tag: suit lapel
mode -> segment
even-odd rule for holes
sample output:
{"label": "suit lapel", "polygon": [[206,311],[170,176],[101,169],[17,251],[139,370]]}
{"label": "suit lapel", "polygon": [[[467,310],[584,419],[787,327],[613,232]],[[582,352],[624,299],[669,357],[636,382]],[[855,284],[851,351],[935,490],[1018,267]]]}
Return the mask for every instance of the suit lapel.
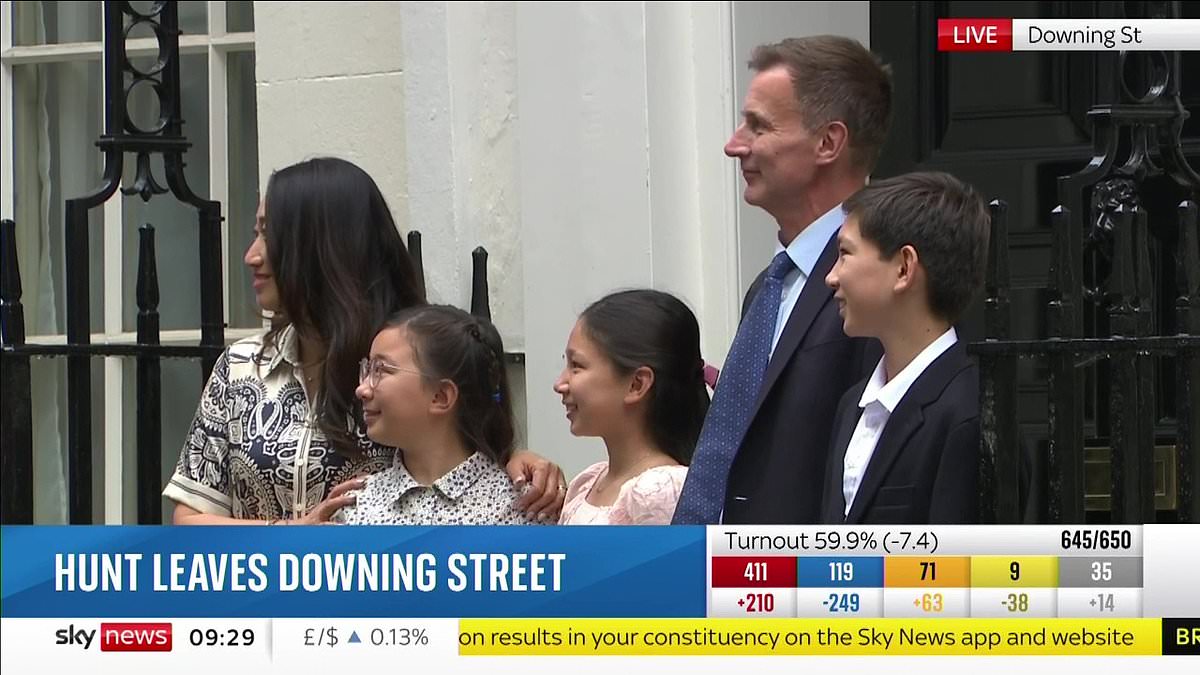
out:
{"label": "suit lapel", "polygon": [[778,343],[768,364],[763,383],[751,414],[750,420],[757,416],[757,411],[807,333],[820,310],[832,297],[832,290],[823,282],[837,258],[837,239],[836,234],[830,238],[813,268],[786,322]]}
{"label": "suit lapel", "polygon": [[867,383],[867,379],[852,388],[852,393],[848,395],[854,406],[842,416],[839,428],[835,430],[834,441],[835,454],[827,459],[832,465],[827,467],[825,488],[830,497],[826,502],[825,522],[842,522],[845,518],[845,500],[842,485],[842,480],[845,457],[851,437],[863,410],[857,406]]}
{"label": "suit lapel", "polygon": [[893,464],[901,454],[907,442],[923,423],[923,408],[937,399],[953,377],[969,363],[961,343],[957,343],[932,362],[912,385],[888,420],[869,462],[850,511],[846,519],[847,524],[860,522],[863,514],[870,505]]}
{"label": "suit lapel", "polygon": [[923,423],[922,407],[906,397],[888,419],[883,432],[869,461],[867,469],[845,522],[851,524],[860,522],[864,512],[871,503],[884,478],[909,438]]}

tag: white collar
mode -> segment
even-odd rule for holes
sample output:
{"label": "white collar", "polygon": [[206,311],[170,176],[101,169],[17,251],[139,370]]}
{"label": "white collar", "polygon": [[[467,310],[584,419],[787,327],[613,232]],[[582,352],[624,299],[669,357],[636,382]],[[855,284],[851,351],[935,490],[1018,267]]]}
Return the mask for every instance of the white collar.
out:
{"label": "white collar", "polygon": [[845,221],[845,215],[842,209],[842,205],[838,204],[805,228],[785,247],[777,241],[775,253],[786,250],[795,265],[808,279],[818,259],[830,240]]}
{"label": "white collar", "polygon": [[920,375],[940,356],[957,342],[957,336],[955,328],[951,327],[924,349],[890,381],[886,381],[885,357],[881,358],[869,380],[859,401],[859,407],[864,408],[872,402],[879,402],[891,414]]}

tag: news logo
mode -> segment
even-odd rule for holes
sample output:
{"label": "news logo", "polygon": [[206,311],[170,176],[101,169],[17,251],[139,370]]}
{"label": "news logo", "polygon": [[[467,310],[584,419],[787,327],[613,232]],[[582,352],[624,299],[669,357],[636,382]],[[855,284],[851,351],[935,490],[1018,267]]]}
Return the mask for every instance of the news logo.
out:
{"label": "news logo", "polygon": [[61,646],[78,646],[85,650],[90,649],[99,634],[99,650],[107,652],[172,652],[173,639],[171,623],[142,623],[102,623],[99,629],[78,628],[73,624],[55,631],[55,644]]}
{"label": "news logo", "polygon": [[100,651],[123,652],[168,652],[172,650],[172,623],[102,623],[100,629]]}
{"label": "news logo", "polygon": [[73,623],[67,627],[59,629],[55,632],[55,644],[59,646],[79,646],[86,650],[90,648],[97,632],[95,629],[76,628]]}

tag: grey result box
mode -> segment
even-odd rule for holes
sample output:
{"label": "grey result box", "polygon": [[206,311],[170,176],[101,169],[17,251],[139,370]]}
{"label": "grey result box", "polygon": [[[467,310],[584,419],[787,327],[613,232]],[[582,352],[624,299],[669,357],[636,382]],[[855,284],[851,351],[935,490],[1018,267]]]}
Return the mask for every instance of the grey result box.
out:
{"label": "grey result box", "polygon": [[1143,562],[1141,557],[1113,557],[1097,556],[1095,557],[1060,557],[1058,587],[1063,588],[1141,588],[1143,580]]}

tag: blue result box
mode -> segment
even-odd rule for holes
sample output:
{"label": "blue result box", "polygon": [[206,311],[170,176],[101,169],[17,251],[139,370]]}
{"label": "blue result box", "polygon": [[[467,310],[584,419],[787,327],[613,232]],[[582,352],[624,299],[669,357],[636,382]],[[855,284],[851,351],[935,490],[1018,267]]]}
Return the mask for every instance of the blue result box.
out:
{"label": "blue result box", "polygon": [[882,588],[884,579],[884,559],[880,557],[849,557],[798,557],[797,588],[823,588],[834,587],[857,588]]}

